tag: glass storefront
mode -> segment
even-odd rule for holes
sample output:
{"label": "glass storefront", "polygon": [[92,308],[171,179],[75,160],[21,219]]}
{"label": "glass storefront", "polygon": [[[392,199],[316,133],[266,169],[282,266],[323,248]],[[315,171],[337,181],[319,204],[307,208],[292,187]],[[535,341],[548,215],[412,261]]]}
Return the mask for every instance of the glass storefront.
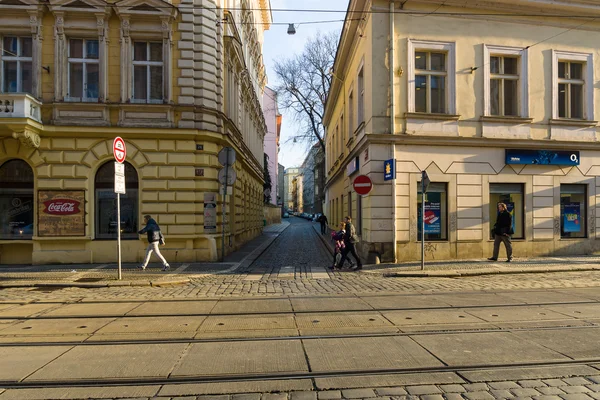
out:
{"label": "glass storefront", "polygon": [[522,184],[514,184],[492,183],[490,187],[489,216],[490,214],[490,238],[493,239],[491,229],[495,223],[498,213],[498,203],[502,203],[506,204],[508,212],[512,215],[513,230],[514,234],[511,236],[515,239],[524,239],[524,192]]}
{"label": "glass storefront", "polygon": [[560,188],[560,208],[561,214],[560,218],[561,224],[561,238],[583,238],[587,237],[586,221],[587,195],[586,185],[578,184],[563,184]]}
{"label": "glass storefront", "polygon": [[34,202],[33,198],[34,184],[34,177],[32,169],[25,161],[19,160],[10,160],[3,164],[0,168],[0,239],[17,239],[28,240],[33,237],[34,225]]}
{"label": "glass storefront", "polygon": [[[429,186],[425,195],[425,240],[447,240],[448,236],[447,221],[447,188],[445,183],[431,183]],[[421,212],[422,197],[421,183],[418,182],[417,204],[418,226],[418,240],[421,240],[422,225]]]}
{"label": "glass storefront", "polygon": [[[95,205],[96,209],[95,230],[95,237],[98,239],[117,239],[117,212],[116,195],[114,192],[114,162],[110,161],[100,167],[96,175],[95,182]],[[124,239],[138,239],[137,231],[139,230],[138,217],[138,177],[135,168],[125,161],[126,194],[120,194],[121,208],[121,237]]]}

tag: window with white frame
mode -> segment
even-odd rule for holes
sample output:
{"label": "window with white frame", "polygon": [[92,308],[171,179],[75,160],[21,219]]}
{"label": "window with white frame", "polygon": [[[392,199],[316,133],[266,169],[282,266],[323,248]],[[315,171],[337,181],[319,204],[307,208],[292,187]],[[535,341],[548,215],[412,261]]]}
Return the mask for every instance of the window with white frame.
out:
{"label": "window with white frame", "polygon": [[135,41],[133,47],[133,101],[144,103],[162,103],[163,99],[163,54],[162,43],[156,42],[143,42]]}
{"label": "window with white frame", "polygon": [[565,52],[553,51],[553,119],[594,120],[593,99],[593,58],[592,54],[588,54]]}
{"label": "window with white frame", "polygon": [[527,49],[484,45],[484,79],[485,94],[484,99],[484,115],[495,117],[518,117],[527,118],[529,113],[528,106],[528,54]]}
{"label": "window with white frame", "polygon": [[99,96],[99,40],[77,39],[70,39],[68,45],[68,86],[69,90],[67,98],[72,101],[97,101]]}
{"label": "window with white frame", "polygon": [[0,84],[0,92],[11,93],[32,93],[32,37],[3,36],[2,41],[2,50],[0,54],[0,58],[2,78]]}
{"label": "window with white frame", "polygon": [[348,102],[348,120],[349,136],[352,136],[354,132],[354,98],[352,90],[349,95]]}
{"label": "window with white frame", "polygon": [[357,124],[359,125],[364,122],[364,69],[361,65],[358,75],[357,80],[357,87],[358,91],[357,98],[357,114],[358,120]]}
{"label": "window with white frame", "polygon": [[408,45],[409,53],[409,89],[408,93],[409,101],[408,108],[410,112],[440,114],[454,114],[456,109],[455,102],[455,43],[448,43],[428,41],[422,41],[409,39]]}

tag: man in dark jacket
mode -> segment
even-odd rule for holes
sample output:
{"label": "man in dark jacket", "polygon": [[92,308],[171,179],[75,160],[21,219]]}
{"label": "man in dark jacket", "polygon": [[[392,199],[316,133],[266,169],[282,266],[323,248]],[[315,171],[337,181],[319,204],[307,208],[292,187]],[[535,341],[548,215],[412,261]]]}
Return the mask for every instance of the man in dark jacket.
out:
{"label": "man in dark jacket", "polygon": [[487,259],[490,261],[497,261],[499,253],[500,243],[503,242],[506,248],[507,258],[507,262],[512,262],[512,251],[511,236],[514,232],[512,226],[512,215],[508,212],[506,204],[502,203],[498,203],[498,214],[496,223],[493,230],[495,240],[494,245],[493,256]]}
{"label": "man in dark jacket", "polygon": [[166,260],[162,255],[159,249],[159,243],[164,240],[159,226],[155,220],[149,215],[144,215],[144,222],[146,226],[141,230],[137,233],[142,234],[147,233],[148,242],[149,242],[146,252],[145,258],[143,264],[138,268],[145,270],[147,266],[151,256],[152,252],[155,252],[158,258],[162,261],[163,265],[162,271],[166,271],[171,268]]}
{"label": "man in dark jacket", "polygon": [[345,262],[348,257],[348,253],[352,254],[356,261],[355,265],[350,268],[354,271],[361,270],[362,268],[362,264],[361,260],[356,251],[355,244],[358,243],[358,238],[355,227],[353,226],[351,217],[347,216],[345,219],[345,228],[344,243],[345,247],[342,253],[342,258],[339,264],[338,268],[342,268]]}
{"label": "man in dark jacket", "polygon": [[328,222],[327,217],[323,214],[321,214],[318,219],[318,222],[320,222],[321,232],[322,234],[326,234],[327,226]]}

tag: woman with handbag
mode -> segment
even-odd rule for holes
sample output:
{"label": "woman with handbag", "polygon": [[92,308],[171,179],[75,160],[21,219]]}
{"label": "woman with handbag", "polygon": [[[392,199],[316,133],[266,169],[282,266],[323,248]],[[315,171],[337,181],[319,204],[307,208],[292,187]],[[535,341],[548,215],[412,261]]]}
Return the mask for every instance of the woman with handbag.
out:
{"label": "woman with handbag", "polygon": [[338,263],[338,268],[342,268],[347,258],[349,261],[348,252],[352,254],[356,261],[356,264],[351,267],[351,270],[356,271],[362,269],[362,262],[356,251],[355,244],[359,242],[359,239],[356,233],[356,229],[352,223],[352,219],[349,215],[345,219],[345,226],[344,243],[345,247],[342,253],[342,258],[339,264]]}
{"label": "woman with handbag", "polygon": [[142,264],[139,269],[145,270],[147,266],[151,256],[152,252],[155,252],[158,258],[162,261],[163,265],[162,271],[166,271],[170,269],[170,266],[159,250],[159,244],[164,245],[164,238],[156,221],[149,215],[144,215],[144,223],[147,225],[137,233],[142,234],[147,233],[148,242],[149,242],[146,252],[145,258]]}
{"label": "woman with handbag", "polygon": [[513,258],[512,255],[512,249],[511,236],[514,232],[512,226],[512,216],[508,211],[505,203],[498,203],[498,214],[496,223],[493,228],[494,240],[493,256],[487,259],[490,261],[497,261],[499,253],[500,243],[503,242],[506,248],[507,258],[507,262],[511,262]]}

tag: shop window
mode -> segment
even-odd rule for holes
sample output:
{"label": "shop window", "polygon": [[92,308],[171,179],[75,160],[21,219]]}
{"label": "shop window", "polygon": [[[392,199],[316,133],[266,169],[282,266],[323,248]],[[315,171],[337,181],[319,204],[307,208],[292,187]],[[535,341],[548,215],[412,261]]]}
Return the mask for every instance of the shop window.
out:
{"label": "shop window", "polygon": [[[101,166],[96,174],[95,181],[95,235],[96,239],[117,239],[117,212],[116,195],[114,192],[114,162],[110,161]],[[130,163],[125,163],[126,194],[120,194],[121,204],[121,237],[124,239],[138,239],[138,177],[135,169]]]}
{"label": "shop window", "polygon": [[0,239],[31,239],[33,235],[34,209],[33,193],[34,191],[34,177],[32,169],[25,161],[19,160],[11,160],[4,163],[0,168],[0,186],[2,189],[0,192]]}
{"label": "shop window", "polygon": [[[425,195],[425,240],[447,240],[447,188],[445,183],[431,183],[429,186]],[[418,240],[421,240],[422,222],[421,211],[422,213],[422,195],[421,184],[419,181],[418,186],[417,201],[418,213]]]}
{"label": "shop window", "polygon": [[498,203],[502,203],[506,204],[508,212],[511,214],[514,234],[511,236],[515,239],[524,239],[524,205],[523,184],[506,184],[498,183],[496,184],[490,184],[490,199],[489,203],[490,227],[490,238],[493,239],[491,229],[496,221],[496,218],[498,214]]}
{"label": "shop window", "polygon": [[587,238],[586,219],[587,199],[586,186],[574,184],[561,185],[560,201],[561,211],[561,238]]}

